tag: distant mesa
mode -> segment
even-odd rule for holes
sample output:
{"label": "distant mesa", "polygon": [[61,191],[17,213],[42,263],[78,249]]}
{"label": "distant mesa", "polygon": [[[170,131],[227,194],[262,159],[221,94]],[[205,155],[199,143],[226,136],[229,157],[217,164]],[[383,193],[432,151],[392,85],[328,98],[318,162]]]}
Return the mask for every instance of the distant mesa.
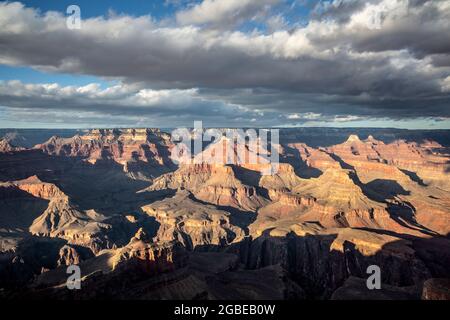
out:
{"label": "distant mesa", "polygon": [[358,135],[352,134],[351,134],[346,141],[346,143],[361,142],[361,141]]}

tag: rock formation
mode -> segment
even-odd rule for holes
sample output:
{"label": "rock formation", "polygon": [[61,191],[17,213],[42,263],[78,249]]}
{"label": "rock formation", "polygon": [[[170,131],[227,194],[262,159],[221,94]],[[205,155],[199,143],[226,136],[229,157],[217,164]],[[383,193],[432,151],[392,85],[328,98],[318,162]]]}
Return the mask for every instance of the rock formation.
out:
{"label": "rock formation", "polygon": [[150,216],[155,218],[160,225],[156,236],[155,243],[163,242],[178,241],[188,248],[193,249],[198,246],[209,245],[226,246],[233,242],[242,241],[244,234],[243,230],[236,226],[231,224],[232,214],[225,211],[219,210],[210,205],[206,205],[197,201],[187,190],[180,191],[172,198],[167,199],[142,207],[143,211]]}
{"label": "rock formation", "polygon": [[12,152],[24,150],[24,148],[18,147],[16,147],[10,144],[10,142],[6,139],[0,139],[0,153],[3,153]]}
{"label": "rock formation", "polygon": [[[5,139],[0,142],[0,285],[9,294],[21,289],[25,297],[72,299],[106,298],[181,299],[448,299],[447,280],[450,276],[450,178],[448,147],[429,139],[415,141],[403,139],[385,140],[352,134],[342,143],[312,147],[301,140],[301,130],[287,130],[271,151],[260,152],[253,145],[235,145],[226,136],[208,144],[203,151],[179,164],[172,163],[170,154],[175,146],[169,135],[156,129],[101,129],[88,131],[70,138],[53,137],[31,149],[12,147]],[[83,291],[74,292],[65,291],[66,269],[71,263],[81,266]],[[364,287],[368,265],[378,265],[382,271],[383,291],[371,292]],[[269,153],[277,151],[280,161],[275,172],[267,175]],[[215,161],[221,150],[230,151],[226,159]]]}
{"label": "rock formation", "polygon": [[37,145],[33,148],[41,150],[47,154],[68,157],[78,157],[93,164],[102,161],[110,160],[123,166],[124,171],[136,178],[145,178],[149,179],[154,177],[173,168],[173,164],[169,158],[169,150],[171,147],[170,136],[155,129],[100,129],[90,131],[84,135],[77,135],[71,138],[61,138],[54,136],[44,143]]}

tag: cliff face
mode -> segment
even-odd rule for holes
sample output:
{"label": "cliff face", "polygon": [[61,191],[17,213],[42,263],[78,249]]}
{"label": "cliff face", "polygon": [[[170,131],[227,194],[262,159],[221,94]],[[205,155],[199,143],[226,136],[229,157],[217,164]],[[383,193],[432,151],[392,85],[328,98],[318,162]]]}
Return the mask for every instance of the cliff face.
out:
{"label": "cliff face", "polygon": [[181,188],[191,191],[197,199],[220,206],[230,206],[245,211],[254,211],[263,205],[268,202],[257,191],[255,186],[250,186],[245,184],[237,178],[233,168],[230,166],[220,164],[216,165],[206,164],[194,164],[192,165],[183,165],[176,171],[162,176],[156,179],[151,187],[145,190],[151,191],[169,189],[177,189]]}
{"label": "cliff face", "polygon": [[93,164],[102,161],[110,160],[123,166],[124,171],[128,173],[133,177],[138,177],[151,178],[169,170],[174,167],[169,157],[171,147],[170,136],[155,129],[101,129],[99,130],[92,130],[84,135],[77,135],[71,138],[66,138],[52,137],[45,143],[36,145],[34,148],[40,150],[50,155],[66,157],[78,157]]}
{"label": "cliff face", "polygon": [[46,200],[50,200],[54,198],[67,198],[67,196],[55,185],[51,183],[47,183],[43,182],[35,175],[23,180],[18,181],[14,183],[17,188],[26,192],[34,196],[34,197],[41,198]]}
{"label": "cliff face", "polygon": [[321,149],[317,149],[310,147],[303,143],[292,143],[288,145],[292,149],[297,150],[299,158],[303,160],[309,168],[310,167],[319,169],[324,172],[326,169],[331,168],[339,169],[340,167],[339,163],[328,154],[328,153]]}
{"label": "cliff face", "polygon": [[[382,282],[389,285],[402,287],[419,285],[424,279],[430,278],[432,273],[426,262],[418,258],[415,249],[411,247],[412,243],[391,236],[374,234],[370,232],[346,228],[315,231],[306,225],[297,225],[289,231],[285,229],[274,229],[253,240],[247,240],[236,249],[240,256],[242,262],[250,269],[257,269],[269,265],[281,264],[285,269],[289,271],[311,298],[327,298],[335,290],[344,284],[345,280],[351,276],[367,278],[366,270],[369,265],[377,265],[383,270],[382,277]],[[410,292],[418,290],[414,288]]]}
{"label": "cliff face", "polygon": [[24,148],[18,147],[13,146],[8,140],[4,139],[0,139],[0,153],[6,153],[19,151],[24,150]]}
{"label": "cliff face", "polygon": [[153,244],[150,237],[145,232],[142,228],[130,239],[130,242],[121,249],[116,250],[111,260],[113,271],[117,270],[129,272],[131,268],[138,268],[147,275],[154,275],[173,271],[186,265],[186,259],[183,254],[183,250],[178,250],[176,245],[174,242],[168,241],[164,244],[160,245]]}

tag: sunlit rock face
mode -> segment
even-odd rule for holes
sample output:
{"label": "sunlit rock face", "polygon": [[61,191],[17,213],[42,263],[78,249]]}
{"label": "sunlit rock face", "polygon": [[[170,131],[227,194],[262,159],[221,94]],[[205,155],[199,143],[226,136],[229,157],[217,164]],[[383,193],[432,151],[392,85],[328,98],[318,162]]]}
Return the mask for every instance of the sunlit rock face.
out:
{"label": "sunlit rock face", "polygon": [[[170,135],[155,129],[98,129],[68,138],[54,137],[30,149],[13,147],[6,141],[0,140],[0,286],[14,292],[18,287],[26,288],[24,295],[54,297],[63,299],[108,297],[112,298],[135,297],[151,299],[353,299],[355,292],[368,299],[439,299],[447,297],[439,284],[450,278],[450,184],[450,149],[431,140],[410,141],[401,139],[386,141],[370,136],[364,139],[353,133],[342,143],[313,147],[304,142],[291,129],[291,137],[285,133],[276,148],[280,161],[275,172],[266,175],[267,159],[250,146],[230,146],[231,141],[224,138],[208,145],[187,163],[173,163],[171,153],[175,146]],[[76,295],[62,291],[61,285],[66,279],[65,267],[72,264],[81,265],[84,289]],[[368,265],[380,266],[385,291],[372,294],[362,287]],[[219,148],[229,148],[234,159],[263,158],[255,163],[243,161],[213,162]],[[127,284],[118,289],[117,282]]]}
{"label": "sunlit rock face", "polygon": [[0,139],[0,153],[5,153],[17,151],[23,150],[25,148],[17,147],[13,145],[6,139]]}
{"label": "sunlit rock face", "polygon": [[244,231],[230,222],[230,218],[231,214],[223,210],[218,210],[213,206],[200,203],[196,201],[189,192],[185,191],[180,191],[172,198],[165,199],[143,207],[141,208],[145,213],[154,218],[160,225],[155,240],[158,242],[164,242],[177,241],[181,243],[186,247],[192,249],[198,246],[207,245],[225,246],[233,242],[237,242],[242,240],[244,236]]}
{"label": "sunlit rock face", "polygon": [[133,177],[150,179],[174,167],[174,165],[170,159],[170,149],[172,146],[169,135],[161,132],[157,129],[97,129],[90,131],[83,135],[77,135],[71,138],[62,138],[54,136],[44,143],[37,145],[33,148],[41,150],[50,155],[68,157],[78,157],[92,164],[102,161],[112,161],[122,166],[124,171],[128,173]]}
{"label": "sunlit rock face", "polygon": [[387,175],[391,171],[401,170],[413,173],[424,184],[433,184],[440,187],[448,188],[448,182],[446,178],[446,171],[448,168],[448,155],[438,152],[444,148],[436,142],[429,141],[425,141],[421,143],[398,140],[387,144],[377,140],[371,136],[362,142],[357,136],[350,136],[348,140],[342,144],[337,145],[327,148],[330,153],[335,155],[350,165],[362,170],[368,170],[372,169],[368,163],[380,163],[390,165],[390,167],[384,166],[380,166],[378,170],[384,171]]}

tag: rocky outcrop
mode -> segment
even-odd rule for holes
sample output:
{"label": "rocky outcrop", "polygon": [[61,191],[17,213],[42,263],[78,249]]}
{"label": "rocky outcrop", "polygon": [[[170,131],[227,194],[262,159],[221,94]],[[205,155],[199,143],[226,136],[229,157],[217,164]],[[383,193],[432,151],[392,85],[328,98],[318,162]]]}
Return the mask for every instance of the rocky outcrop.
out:
{"label": "rocky outcrop", "polygon": [[193,249],[199,246],[209,245],[224,246],[236,241],[240,241],[244,235],[244,231],[231,223],[232,215],[225,211],[219,210],[210,205],[206,205],[199,202],[187,191],[179,191],[173,198],[167,199],[142,207],[143,211],[150,216],[155,218],[160,225],[154,242],[161,243],[175,241],[182,243],[187,249]]}
{"label": "rocky outcrop", "polygon": [[26,179],[14,182],[14,185],[18,188],[34,196],[34,197],[41,198],[46,200],[50,200],[54,198],[68,198],[55,184],[51,183],[46,183],[42,181],[35,175]]}
{"label": "rocky outcrop", "polygon": [[302,196],[298,194],[294,194],[278,190],[272,189],[270,189],[268,194],[271,200],[275,202],[278,202],[283,205],[290,206],[296,206],[294,207],[305,206],[310,207],[314,205],[316,203],[316,199],[313,197]]}
{"label": "rocky outcrop", "polygon": [[278,165],[278,169],[273,175],[264,175],[260,177],[258,185],[263,188],[268,190],[277,189],[281,189],[285,188],[291,190],[303,181],[300,177],[297,176],[295,171],[292,165],[287,163],[281,163]]}
{"label": "rocky outcrop", "polygon": [[321,171],[325,171],[326,169],[331,168],[339,169],[340,167],[339,163],[328,154],[328,153],[321,149],[317,149],[310,147],[303,143],[295,143],[287,145],[291,148],[293,148],[298,151],[300,158],[305,162],[307,166],[314,168],[320,169]]}
{"label": "rocky outcrop", "polygon": [[422,299],[425,300],[450,300],[450,279],[429,279],[424,282],[423,286]]}
{"label": "rocky outcrop", "polygon": [[258,194],[256,187],[246,185],[237,178],[235,172],[231,166],[205,164],[195,164],[191,165],[182,165],[177,171],[161,176],[154,181],[153,185],[143,191],[151,191],[169,189],[185,189],[191,192],[200,200],[220,206],[229,206],[246,211],[254,211],[258,208],[263,206],[267,202],[262,196]]}
{"label": "rocky outcrop", "polygon": [[24,148],[20,147],[13,146],[8,140],[4,139],[0,139],[0,153],[6,153],[20,151],[24,150]]}
{"label": "rocky outcrop", "polygon": [[135,236],[131,238],[129,243],[124,247],[116,252],[112,258],[112,271],[119,270],[119,272],[128,272],[132,269],[137,268],[142,272],[149,276],[167,272],[173,271],[186,265],[187,258],[182,254],[182,250],[178,248],[176,244],[172,242],[162,242],[159,244],[152,243],[150,238],[142,228],[138,230]]}
{"label": "rocky outcrop", "polygon": [[364,193],[360,186],[355,183],[353,171],[344,169],[328,169],[319,177],[306,180],[294,188],[293,192],[299,194],[312,196],[319,202],[335,208],[342,211],[350,209],[367,209],[379,207],[380,205],[367,197]]}
{"label": "rocky outcrop", "polygon": [[94,257],[94,254],[89,250],[83,247],[66,244],[59,250],[59,257],[57,263],[58,266],[79,265],[81,262]]}
{"label": "rocky outcrop", "polygon": [[97,253],[104,249],[110,248],[114,248],[123,244],[123,236],[128,234],[136,227],[125,218],[120,216],[108,218],[92,210],[87,211],[81,210],[75,206],[66,198],[55,198],[50,201],[47,210],[32,223],[29,230],[32,234],[44,237],[48,237],[65,239],[71,244],[89,248],[92,252]]}

